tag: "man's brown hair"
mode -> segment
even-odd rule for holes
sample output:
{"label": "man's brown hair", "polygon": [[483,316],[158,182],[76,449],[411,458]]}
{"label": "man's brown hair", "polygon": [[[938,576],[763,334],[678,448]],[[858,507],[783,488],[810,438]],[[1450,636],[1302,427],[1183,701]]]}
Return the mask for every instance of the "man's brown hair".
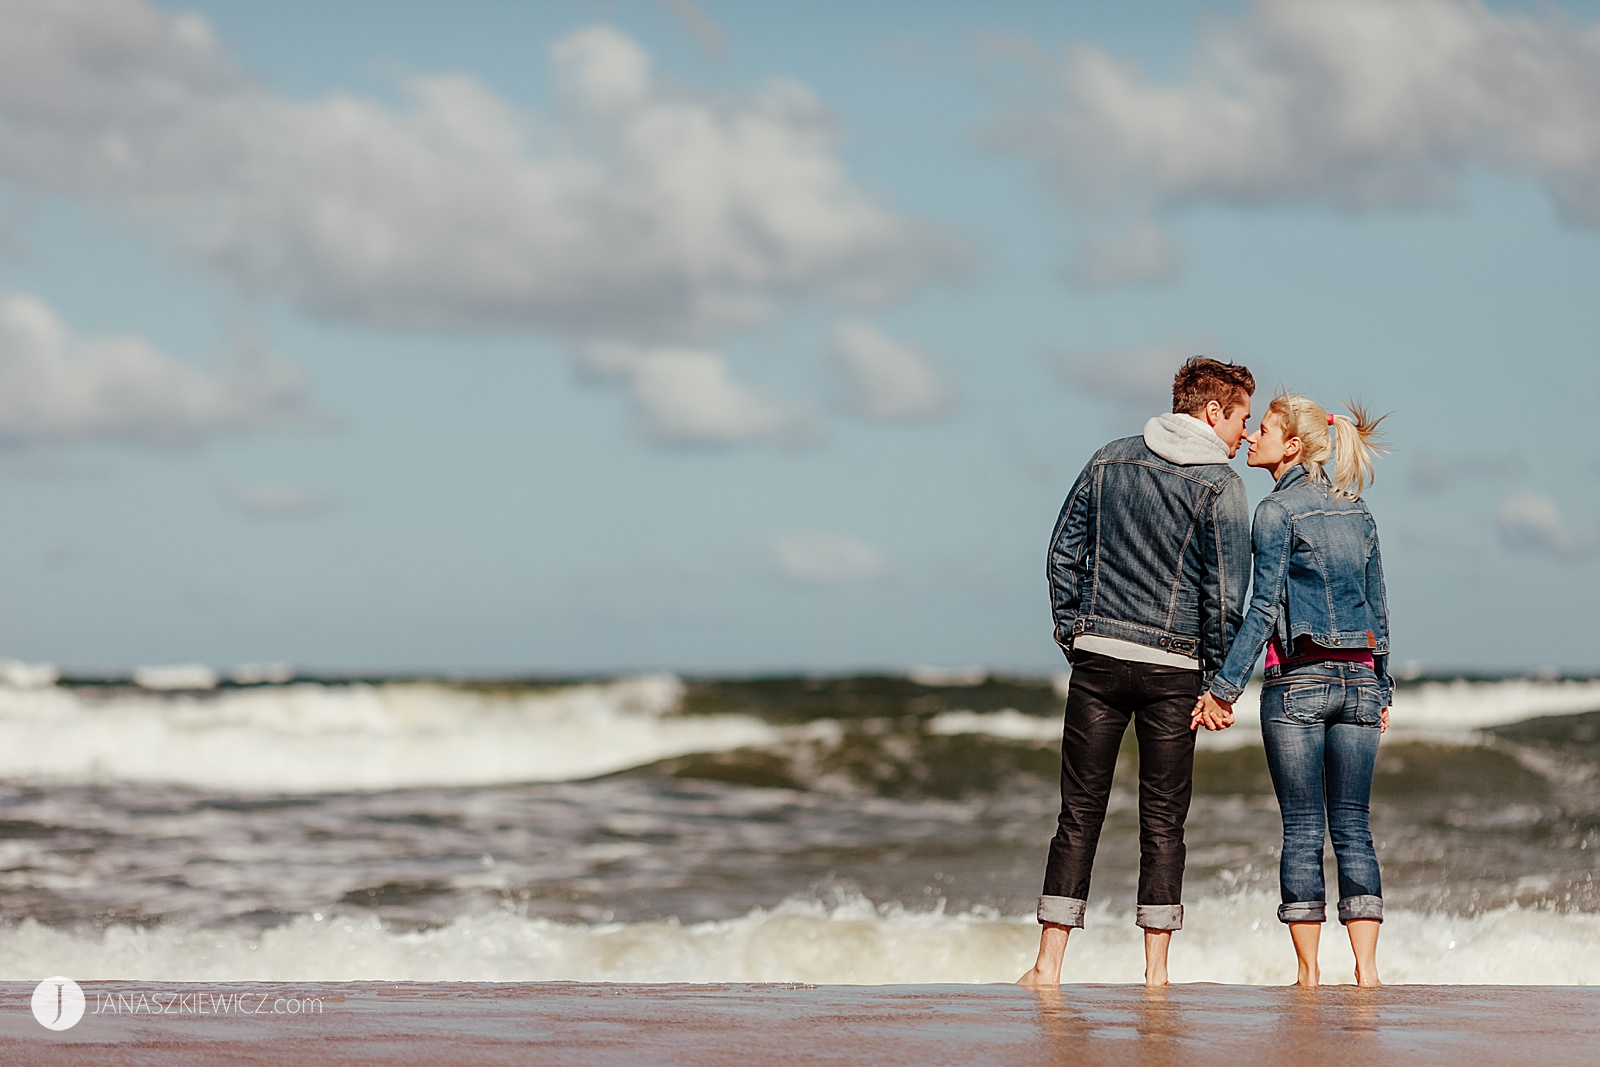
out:
{"label": "man's brown hair", "polygon": [[1217,401],[1225,415],[1255,392],[1255,381],[1249,370],[1243,366],[1222,362],[1202,356],[1194,356],[1185,362],[1174,377],[1172,412],[1198,416],[1210,401]]}

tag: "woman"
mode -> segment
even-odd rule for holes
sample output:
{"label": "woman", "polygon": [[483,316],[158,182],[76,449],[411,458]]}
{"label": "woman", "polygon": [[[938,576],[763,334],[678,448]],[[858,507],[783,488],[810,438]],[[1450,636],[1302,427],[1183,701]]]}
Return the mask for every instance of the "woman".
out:
{"label": "woman", "polygon": [[1369,799],[1380,733],[1387,728],[1393,686],[1387,674],[1388,619],[1376,525],[1360,494],[1371,479],[1377,422],[1353,404],[1348,415],[1331,415],[1307,397],[1286,393],[1273,400],[1250,442],[1247,465],[1270,470],[1277,486],[1255,511],[1253,589],[1245,619],[1224,663],[1195,707],[1194,724],[1217,728],[1232,722],[1232,708],[1264,646],[1267,650],[1260,716],[1268,764],[1281,811],[1283,828],[1279,920],[1288,925],[1298,960],[1298,985],[1318,985],[1318,944],[1326,910],[1322,861],[1325,830],[1331,834],[1338,867],[1338,915],[1350,937],[1358,985],[1377,986],[1376,948],[1383,912],[1380,875],[1369,827]]}

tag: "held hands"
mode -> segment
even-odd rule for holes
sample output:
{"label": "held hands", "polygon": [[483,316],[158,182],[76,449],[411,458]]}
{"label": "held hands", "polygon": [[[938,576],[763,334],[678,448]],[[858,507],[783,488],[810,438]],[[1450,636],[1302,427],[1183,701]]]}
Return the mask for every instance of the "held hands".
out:
{"label": "held hands", "polygon": [[1233,703],[1219,700],[1208,690],[1201,694],[1192,712],[1190,729],[1195,730],[1202,726],[1211,731],[1223,730],[1234,723]]}

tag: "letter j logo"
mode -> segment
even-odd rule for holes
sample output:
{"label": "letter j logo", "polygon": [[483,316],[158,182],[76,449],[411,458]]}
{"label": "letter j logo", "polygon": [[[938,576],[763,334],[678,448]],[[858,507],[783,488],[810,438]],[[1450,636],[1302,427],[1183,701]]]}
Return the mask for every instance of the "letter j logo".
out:
{"label": "letter j logo", "polygon": [[80,1021],[85,1011],[86,1001],[84,993],[77,983],[70,978],[55,976],[40,982],[34,991],[31,1003],[33,1013],[40,1024],[52,1030],[60,1031],[71,1028]]}

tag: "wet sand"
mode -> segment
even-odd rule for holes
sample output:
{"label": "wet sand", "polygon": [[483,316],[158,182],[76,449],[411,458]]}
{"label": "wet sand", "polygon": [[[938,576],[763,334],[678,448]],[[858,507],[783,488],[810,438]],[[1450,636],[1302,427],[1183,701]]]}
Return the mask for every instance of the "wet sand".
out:
{"label": "wet sand", "polygon": [[1057,1062],[1241,1066],[1250,1063],[1339,1064],[1594,1064],[1600,1048],[1600,989],[1581,987],[1399,986],[1370,991],[1339,985],[1308,993],[1291,989],[1194,984],[1148,993],[1139,986],[1066,986],[1058,993],[1037,993],[1010,986],[892,986],[322,983],[297,985],[83,982],[87,1013],[70,1031],[50,1032],[32,1017],[32,984],[0,983],[0,1043],[7,1061],[43,1065],[121,1064],[440,1064],[660,1065],[871,1064],[928,1067],[941,1064],[1038,1065]]}

